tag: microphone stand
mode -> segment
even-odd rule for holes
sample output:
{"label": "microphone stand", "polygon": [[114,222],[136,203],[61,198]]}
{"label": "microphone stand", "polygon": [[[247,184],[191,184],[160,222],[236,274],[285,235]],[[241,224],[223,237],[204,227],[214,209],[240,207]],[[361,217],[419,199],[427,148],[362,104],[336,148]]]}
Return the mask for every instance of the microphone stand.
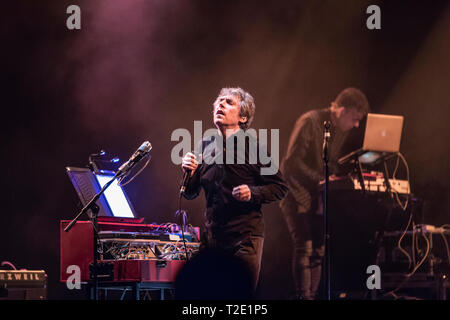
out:
{"label": "microphone stand", "polygon": [[324,236],[325,256],[324,265],[323,276],[325,287],[325,295],[327,300],[331,300],[331,294],[330,257],[330,248],[329,244],[330,236],[328,220],[328,199],[329,177],[329,168],[328,164],[329,160],[329,147],[330,131],[331,125],[330,121],[324,121],[324,129],[325,127],[324,136],[323,150],[324,172],[325,180],[324,189],[324,193],[323,197],[324,205],[323,211],[324,219],[323,223],[324,225]]}
{"label": "microphone stand", "polygon": [[185,253],[186,257],[186,261],[190,260],[189,259],[188,251],[186,245],[186,241],[185,237],[184,232],[188,218],[186,211],[181,209],[181,201],[182,197],[186,190],[187,185],[189,181],[191,173],[191,170],[186,170],[183,175],[183,178],[181,184],[178,201],[178,210],[176,213],[176,217],[180,219],[181,230],[182,234],[182,239],[184,246]]}
{"label": "microphone stand", "polygon": [[93,226],[94,249],[93,262],[93,268],[92,275],[94,287],[94,292],[93,297],[91,294],[91,299],[98,300],[98,218],[99,207],[96,204],[96,202],[105,191],[113,182],[115,179],[125,173],[119,170],[112,179],[105,184],[101,189],[81,210],[77,215],[66,227],[63,231],[67,232],[71,229],[83,214],[90,210],[92,214],[91,215],[90,219]]}

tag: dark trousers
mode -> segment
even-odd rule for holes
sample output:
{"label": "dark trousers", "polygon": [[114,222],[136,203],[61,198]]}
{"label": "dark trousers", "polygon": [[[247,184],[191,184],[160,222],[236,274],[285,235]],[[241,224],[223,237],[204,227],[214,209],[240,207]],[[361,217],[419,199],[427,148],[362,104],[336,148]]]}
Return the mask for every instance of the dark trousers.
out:
{"label": "dark trousers", "polygon": [[291,237],[293,245],[292,270],[296,292],[297,296],[308,300],[317,298],[322,270],[322,265],[324,254],[323,229],[323,215],[309,212],[299,212],[297,207],[294,203],[291,205],[286,205],[282,207],[282,212],[287,224]]}
{"label": "dark trousers", "polygon": [[253,288],[255,291],[258,283],[260,271],[263,248],[264,238],[263,236],[256,236],[250,235],[234,237],[218,235],[210,230],[206,230],[202,236],[202,242],[201,249],[219,249],[231,254],[243,262],[246,267],[252,282]]}

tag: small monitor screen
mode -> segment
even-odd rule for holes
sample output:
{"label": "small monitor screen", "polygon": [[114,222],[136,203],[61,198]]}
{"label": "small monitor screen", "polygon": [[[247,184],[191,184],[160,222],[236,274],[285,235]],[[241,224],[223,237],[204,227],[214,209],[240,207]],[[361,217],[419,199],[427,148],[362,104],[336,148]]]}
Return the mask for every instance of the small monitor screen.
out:
{"label": "small monitor screen", "polygon": [[360,156],[359,157],[358,159],[360,163],[366,164],[370,164],[373,163],[381,157],[380,153],[374,152],[366,152]]}
{"label": "small monitor screen", "polygon": [[[125,217],[134,218],[133,212],[121,186],[118,186],[117,179],[105,190],[104,194],[111,209],[114,217]],[[96,174],[96,178],[101,188],[109,181],[112,179],[112,176]]]}

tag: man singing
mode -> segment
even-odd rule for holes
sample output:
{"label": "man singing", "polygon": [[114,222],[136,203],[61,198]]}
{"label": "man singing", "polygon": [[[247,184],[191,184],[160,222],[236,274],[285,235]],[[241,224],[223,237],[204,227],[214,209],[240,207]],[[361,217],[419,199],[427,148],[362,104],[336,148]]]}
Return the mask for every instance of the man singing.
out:
{"label": "man singing", "polygon": [[[182,164],[183,170],[190,172],[190,179],[183,196],[189,199],[193,199],[199,195],[201,188],[205,191],[206,203],[205,224],[201,239],[203,248],[211,248],[223,250],[242,260],[247,267],[252,277],[253,288],[256,288],[259,276],[264,237],[264,223],[260,205],[282,199],[287,192],[287,188],[278,170],[272,174],[260,173],[266,164],[262,164],[259,151],[263,146],[256,142],[256,138],[245,134],[255,115],[255,105],[253,97],[247,92],[240,88],[223,88],[213,105],[213,120],[218,133],[202,141],[201,158],[190,152],[183,157]],[[258,150],[252,150],[251,145],[257,146]],[[245,135],[245,139],[239,138]]]}

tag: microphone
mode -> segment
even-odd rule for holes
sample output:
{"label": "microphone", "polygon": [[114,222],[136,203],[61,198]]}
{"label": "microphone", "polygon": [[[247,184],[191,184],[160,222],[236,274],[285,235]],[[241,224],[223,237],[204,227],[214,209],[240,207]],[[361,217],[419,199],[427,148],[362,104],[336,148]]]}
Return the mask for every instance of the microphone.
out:
{"label": "microphone", "polygon": [[183,175],[183,177],[180,189],[180,194],[183,194],[185,191],[190,178],[191,172],[191,170],[186,170]]}
{"label": "microphone", "polygon": [[152,148],[152,146],[150,142],[149,141],[145,141],[135,152],[130,158],[129,160],[120,166],[119,170],[118,171],[119,174],[124,173],[128,171],[143,158],[147,155]]}
{"label": "microphone", "polygon": [[[180,190],[180,195],[182,195],[185,191],[187,187],[191,174],[192,171],[188,169],[185,169],[182,180]],[[196,151],[192,151],[193,154],[197,157],[201,158],[201,152],[199,155]]]}

